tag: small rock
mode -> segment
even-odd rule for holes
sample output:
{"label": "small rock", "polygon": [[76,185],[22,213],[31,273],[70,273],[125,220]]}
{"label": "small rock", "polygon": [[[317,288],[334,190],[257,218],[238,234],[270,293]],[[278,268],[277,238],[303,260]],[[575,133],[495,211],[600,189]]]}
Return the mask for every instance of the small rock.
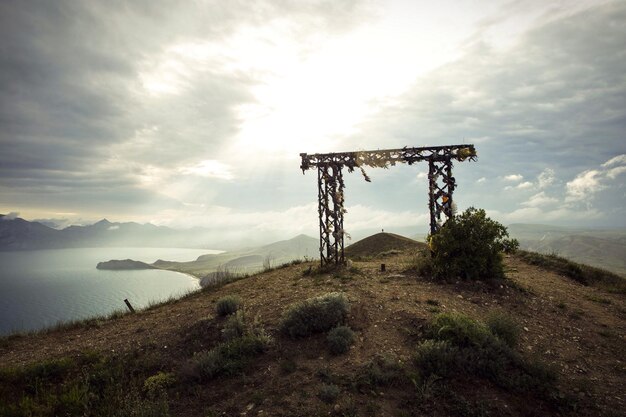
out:
{"label": "small rock", "polygon": [[461,299],[465,298],[460,294],[456,296],[458,297],[457,298]]}
{"label": "small rock", "polygon": [[523,327],[524,331],[528,332],[530,330],[526,327]]}

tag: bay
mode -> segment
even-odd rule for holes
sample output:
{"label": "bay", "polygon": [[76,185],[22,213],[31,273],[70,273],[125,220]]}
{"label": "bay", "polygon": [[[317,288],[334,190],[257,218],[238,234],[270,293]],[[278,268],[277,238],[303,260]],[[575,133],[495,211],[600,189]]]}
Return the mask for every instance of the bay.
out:
{"label": "bay", "polygon": [[176,261],[191,261],[204,254],[222,252],[214,250],[170,248],[83,248],[51,250],[0,252],[0,336],[20,331],[37,330],[64,322],[109,314],[126,308],[123,300],[128,299],[136,309],[144,308],[153,303],[182,295],[200,288],[199,280],[191,276],[177,272],[158,270],[109,271],[95,269],[98,262],[113,259],[132,259],[150,263],[160,259]]}

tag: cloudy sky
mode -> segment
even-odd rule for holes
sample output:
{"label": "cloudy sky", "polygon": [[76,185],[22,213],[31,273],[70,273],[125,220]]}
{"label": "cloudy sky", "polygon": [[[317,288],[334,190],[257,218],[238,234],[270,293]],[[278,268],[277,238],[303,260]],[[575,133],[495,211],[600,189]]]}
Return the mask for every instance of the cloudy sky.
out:
{"label": "cloudy sky", "polygon": [[[442,1],[294,0],[243,1],[6,1],[0,2],[0,213],[16,213],[27,219],[54,219],[61,225],[99,220],[150,222],[174,227],[205,226],[286,236],[302,232],[316,235],[316,174],[311,170],[304,176],[299,169],[299,153],[475,143],[480,159],[455,165],[458,188],[455,195],[459,208],[482,207],[503,224],[520,222],[626,228],[626,1],[577,0],[547,1],[446,0]],[[357,172],[347,177],[346,231],[413,226],[427,230],[426,165],[419,165],[367,170],[373,182],[367,184]]]}

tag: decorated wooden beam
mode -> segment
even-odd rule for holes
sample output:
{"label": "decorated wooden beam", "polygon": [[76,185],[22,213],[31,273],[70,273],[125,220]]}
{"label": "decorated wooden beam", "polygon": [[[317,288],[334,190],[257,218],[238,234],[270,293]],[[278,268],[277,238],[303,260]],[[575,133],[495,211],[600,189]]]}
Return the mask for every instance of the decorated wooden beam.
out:
{"label": "decorated wooden beam", "polygon": [[344,237],[343,218],[346,211],[344,207],[344,185],[342,169],[346,167],[352,173],[356,168],[360,169],[366,181],[371,181],[363,167],[375,167],[388,168],[399,163],[413,164],[417,162],[427,161],[429,165],[429,205],[431,234],[436,233],[442,223],[441,218],[442,213],[447,221],[453,214],[453,193],[456,186],[456,181],[452,174],[453,161],[475,160],[477,155],[473,144],[403,148],[397,149],[313,154],[301,153],[301,168],[303,172],[314,168],[318,168],[318,206],[320,233],[320,258],[322,266],[331,264],[340,265],[345,264],[344,251]]}

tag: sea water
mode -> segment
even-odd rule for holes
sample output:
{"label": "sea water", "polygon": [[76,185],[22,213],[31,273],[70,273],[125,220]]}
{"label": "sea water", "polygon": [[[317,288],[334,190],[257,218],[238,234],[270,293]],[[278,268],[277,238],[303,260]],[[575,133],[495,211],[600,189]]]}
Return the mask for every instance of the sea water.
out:
{"label": "sea water", "polygon": [[199,288],[199,281],[191,276],[173,271],[152,270],[109,271],[95,269],[98,262],[113,259],[132,259],[150,263],[158,259],[177,261],[195,260],[200,255],[221,252],[213,250],[166,248],[82,248],[74,249],[0,252],[0,335],[21,331],[37,330],[62,322],[109,314],[115,311],[125,309],[124,299],[128,299],[135,309],[141,309],[152,303],[183,295]]}

